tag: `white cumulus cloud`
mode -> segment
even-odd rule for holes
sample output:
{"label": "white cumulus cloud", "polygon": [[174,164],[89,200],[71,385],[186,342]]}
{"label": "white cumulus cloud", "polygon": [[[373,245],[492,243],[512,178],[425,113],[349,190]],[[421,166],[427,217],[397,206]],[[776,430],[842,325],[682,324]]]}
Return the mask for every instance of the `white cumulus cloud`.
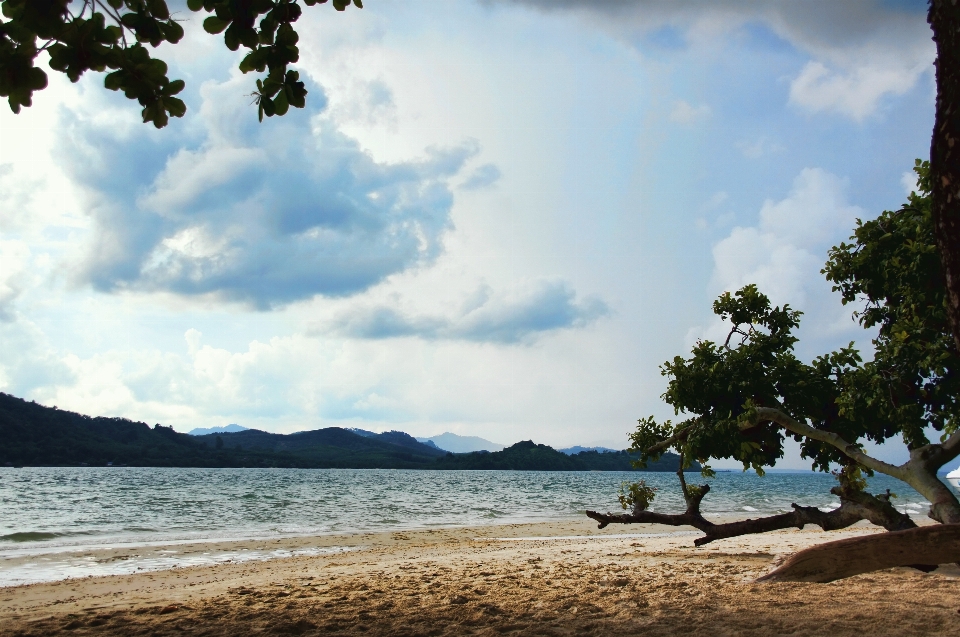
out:
{"label": "white cumulus cloud", "polygon": [[925,60],[912,66],[893,63],[886,65],[859,64],[849,69],[831,69],[819,61],[808,62],[800,73],[792,82],[790,88],[790,102],[812,112],[827,111],[839,113],[860,121],[875,112],[882,98],[887,95],[902,95],[913,87],[922,73],[930,68],[929,61]]}
{"label": "white cumulus cloud", "polygon": [[392,163],[377,162],[325,114],[326,98],[321,88],[311,85],[308,107],[259,124],[242,95],[248,78],[240,77],[221,82],[208,82],[200,89],[201,107],[188,115],[181,135],[174,130],[157,133],[144,127],[118,133],[111,123],[82,110],[68,111],[64,126],[63,161],[71,177],[88,190],[86,210],[95,221],[95,236],[80,269],[80,279],[103,291],[169,292],[183,296],[211,296],[266,309],[319,295],[348,296],[363,291],[393,274],[432,262],[442,251],[442,237],[451,229],[452,187],[449,182],[479,149],[473,142],[445,149],[429,148],[421,157]]}
{"label": "white cumulus cloud", "polygon": [[[732,291],[753,283],[777,305],[788,304],[805,312],[804,322],[812,324],[815,332],[826,333],[836,330],[838,326],[852,327],[849,310],[842,307],[820,272],[826,260],[828,248],[851,235],[857,218],[864,218],[866,211],[848,202],[847,181],[819,168],[806,168],[797,176],[787,197],[779,201],[767,200],[760,210],[757,226],[735,228],[713,247],[714,267],[711,287],[715,292]],[[707,328],[695,328],[689,333],[688,340],[700,338],[721,339],[727,329],[718,321]]]}
{"label": "white cumulus cloud", "polygon": [[577,299],[575,293],[566,282],[555,280],[537,280],[505,292],[495,293],[486,285],[481,286],[461,306],[459,311],[447,315],[406,312],[385,304],[352,307],[333,318],[320,330],[355,338],[374,339],[413,336],[429,340],[456,340],[505,343],[529,342],[543,334],[555,330],[583,327],[611,313],[604,301],[594,297]]}

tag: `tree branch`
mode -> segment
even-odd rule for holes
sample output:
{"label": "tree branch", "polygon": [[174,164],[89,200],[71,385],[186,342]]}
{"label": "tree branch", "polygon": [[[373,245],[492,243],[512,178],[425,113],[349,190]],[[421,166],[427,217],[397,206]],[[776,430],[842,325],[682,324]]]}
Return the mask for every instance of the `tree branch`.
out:
{"label": "tree branch", "polygon": [[[960,454],[960,432],[954,433],[945,444],[933,443],[910,451],[910,460],[900,466],[895,466],[876,459],[866,454],[857,446],[848,442],[837,434],[809,426],[794,419],[778,409],[762,407],[756,409],[758,420],[773,422],[794,433],[832,445],[853,460],[870,469],[896,478],[910,485],[931,502],[929,517],[945,524],[960,523],[960,502],[952,490],[936,477],[936,471],[946,463]],[[745,424],[742,428],[747,429],[754,425]]]}
{"label": "tree branch", "polygon": [[[909,483],[907,477],[908,471],[905,466],[896,466],[876,459],[864,453],[858,446],[848,442],[836,433],[815,428],[798,421],[778,409],[766,407],[760,407],[756,409],[758,420],[773,422],[794,433],[805,437],[832,445],[853,460],[865,467],[897,478]],[[742,425],[742,429],[749,429],[756,425]]]}
{"label": "tree branch", "polygon": [[718,524],[706,520],[699,511],[700,500],[710,490],[708,485],[703,485],[694,505],[681,514],[666,514],[648,511],[637,511],[627,514],[617,514],[586,511],[587,516],[597,521],[600,529],[612,524],[633,524],[637,523],[660,524],[670,526],[691,526],[706,534],[693,542],[698,547],[717,540],[790,528],[802,529],[807,524],[815,525],[826,531],[846,528],[861,520],[867,520],[890,531],[913,528],[917,525],[906,515],[895,510],[889,502],[889,496],[876,496],[863,492],[845,493],[836,488],[832,491],[841,498],[841,506],[827,513],[815,507],[808,507],[792,504],[792,512],[761,518]]}
{"label": "tree branch", "polygon": [[960,456],[960,430],[953,433],[947,440],[940,444],[941,448],[943,452],[944,464]]}

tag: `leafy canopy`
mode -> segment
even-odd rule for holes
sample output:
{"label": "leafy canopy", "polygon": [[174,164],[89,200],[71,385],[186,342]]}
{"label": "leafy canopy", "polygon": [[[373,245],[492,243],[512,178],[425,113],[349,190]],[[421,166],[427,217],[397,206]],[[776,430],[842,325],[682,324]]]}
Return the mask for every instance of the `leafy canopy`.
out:
{"label": "leafy canopy", "polygon": [[[3,0],[0,24],[0,93],[15,114],[32,103],[33,94],[47,87],[47,73],[35,65],[41,52],[49,54],[49,68],[64,73],[75,83],[87,71],[106,72],[103,85],[141,103],[143,122],[152,122],[157,129],[166,126],[170,117],[183,117],[187,106],[177,96],[185,86],[183,80],[170,80],[166,62],[151,56],[148,46],[155,49],[165,42],[176,45],[183,37],[184,31],[163,0]],[[298,0],[186,0],[190,11],[212,14],[203,21],[204,30],[212,34],[222,34],[227,48],[236,52],[242,45],[248,52],[238,66],[243,73],[255,71],[266,75],[256,80],[255,100],[259,117],[285,114],[290,107],[303,108],[307,92],[296,71],[287,68],[299,60],[298,36],[293,26],[303,12]],[[332,0],[335,10],[344,12],[351,0]],[[302,0],[308,6],[323,4],[328,0]],[[354,6],[362,8],[362,0],[352,0]]]}
{"label": "leafy canopy", "polygon": [[[901,435],[911,450],[929,443],[924,431],[929,428],[949,434],[957,430],[960,419],[960,358],[953,343],[946,308],[946,296],[933,234],[928,162],[917,161],[915,170],[919,178],[918,189],[898,211],[886,211],[873,221],[859,221],[850,242],[832,248],[823,273],[841,294],[843,303],[858,306],[854,316],[864,328],[878,328],[872,360],[865,363],[853,344],[804,363],[794,353],[801,313],[785,305],[777,308],[753,285],[719,296],[713,310],[731,327],[724,343],[698,341],[689,358],[677,357],[660,368],[669,381],[663,398],[684,419],[676,424],[644,418],[631,436],[633,450],[641,451],[641,462],[655,459],[672,446],[681,451],[685,462],[724,458],[737,460],[761,473],[782,457],[785,435],[791,435],[801,443],[802,456],[812,460],[814,467],[826,472],[831,463],[850,466],[851,460],[836,447],[785,431],[778,425],[757,419],[757,407],[774,408],[817,429],[829,431],[858,446],[867,440],[879,443]],[[852,467],[843,475],[856,481],[859,472]]]}

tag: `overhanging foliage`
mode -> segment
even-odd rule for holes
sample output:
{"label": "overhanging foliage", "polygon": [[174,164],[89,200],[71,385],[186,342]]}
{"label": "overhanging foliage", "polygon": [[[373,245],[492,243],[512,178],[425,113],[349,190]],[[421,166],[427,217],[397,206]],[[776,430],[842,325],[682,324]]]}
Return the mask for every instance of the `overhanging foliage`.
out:
{"label": "overhanging foliage", "polygon": [[[184,37],[184,30],[163,0],[3,0],[0,24],[0,96],[5,97],[13,113],[32,104],[33,94],[47,87],[47,74],[35,64],[43,51],[49,55],[49,68],[64,73],[74,83],[87,71],[105,72],[104,86],[141,103],[143,122],[152,122],[158,129],[167,125],[170,117],[183,117],[187,106],[177,96],[185,86],[183,80],[169,78],[167,63],[151,55],[147,46],[155,49],[164,43],[177,44]],[[267,75],[256,80],[255,100],[260,117],[286,114],[290,106],[303,109],[307,92],[296,71],[287,68],[299,60],[298,35],[293,26],[303,12],[298,0],[186,0],[190,11],[211,14],[202,24],[209,34],[222,34],[226,47],[235,52],[242,46],[249,51],[238,66],[243,73],[255,71]],[[343,11],[351,4],[362,9],[362,0],[331,0],[336,11]],[[325,4],[328,0],[302,0],[306,6]]]}

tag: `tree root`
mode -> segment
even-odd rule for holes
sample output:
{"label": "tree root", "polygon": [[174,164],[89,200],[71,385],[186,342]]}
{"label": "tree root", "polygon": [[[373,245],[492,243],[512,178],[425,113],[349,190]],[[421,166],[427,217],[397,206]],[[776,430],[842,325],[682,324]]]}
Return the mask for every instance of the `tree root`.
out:
{"label": "tree root", "polygon": [[937,565],[960,561],[960,524],[939,524],[930,526],[841,540],[812,547],[797,553],[772,572],[757,580],[761,582],[829,582],[855,575],[898,566],[925,567],[920,570],[933,570]]}

